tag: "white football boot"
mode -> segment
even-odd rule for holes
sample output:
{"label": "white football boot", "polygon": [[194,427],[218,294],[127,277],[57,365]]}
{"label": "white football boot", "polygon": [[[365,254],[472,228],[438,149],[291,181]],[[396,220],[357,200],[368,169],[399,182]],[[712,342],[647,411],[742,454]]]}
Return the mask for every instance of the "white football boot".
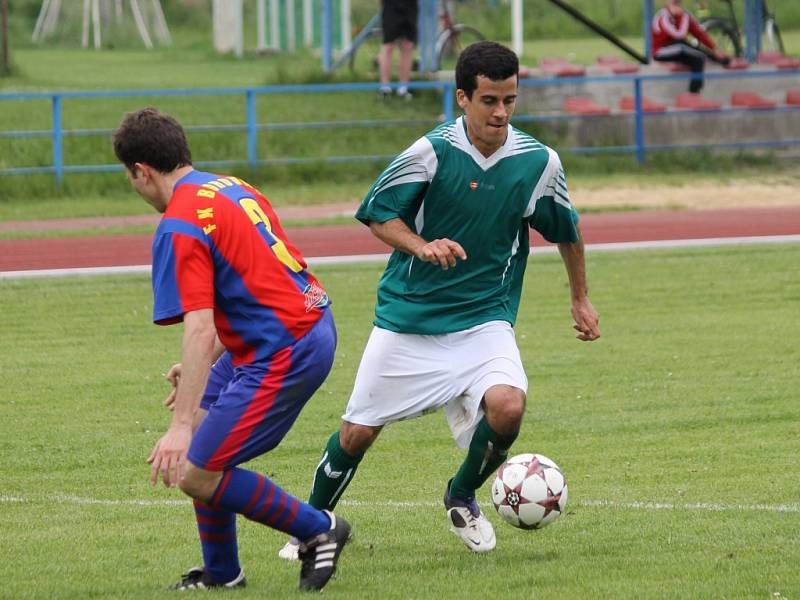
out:
{"label": "white football boot", "polygon": [[462,498],[451,496],[449,492],[450,486],[449,481],[444,496],[444,503],[447,510],[447,516],[450,530],[472,551],[478,553],[488,552],[495,548],[496,540],[493,527],[481,510],[475,498]]}

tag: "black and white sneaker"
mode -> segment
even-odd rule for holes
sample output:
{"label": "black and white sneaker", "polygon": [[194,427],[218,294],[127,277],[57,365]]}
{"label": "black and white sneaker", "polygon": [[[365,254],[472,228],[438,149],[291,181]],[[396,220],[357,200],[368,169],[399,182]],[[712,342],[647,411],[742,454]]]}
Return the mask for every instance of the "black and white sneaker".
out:
{"label": "black and white sneaker", "polygon": [[329,511],[325,510],[331,521],[331,528],[327,531],[307,540],[301,542],[299,546],[299,558],[302,562],[299,589],[309,591],[317,591],[323,588],[335,572],[338,559],[342,549],[350,538],[351,532],[351,527],[348,522]]}
{"label": "black and white sneaker", "polygon": [[444,503],[447,513],[449,529],[472,551],[478,553],[488,552],[495,548],[496,540],[493,527],[480,508],[474,496],[467,498],[462,498],[450,495],[450,482],[448,482],[444,496]]}
{"label": "black and white sneaker", "polygon": [[194,567],[182,576],[181,581],[170,586],[169,590],[179,591],[201,589],[220,589],[243,588],[247,585],[243,570],[240,571],[236,578],[226,583],[221,583],[215,582],[201,567]]}

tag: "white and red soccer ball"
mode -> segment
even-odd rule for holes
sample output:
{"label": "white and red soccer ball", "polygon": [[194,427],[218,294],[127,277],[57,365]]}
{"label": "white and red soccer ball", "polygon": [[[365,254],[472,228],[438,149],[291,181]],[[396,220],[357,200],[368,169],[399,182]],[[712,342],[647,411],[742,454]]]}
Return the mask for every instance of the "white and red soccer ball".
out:
{"label": "white and red soccer ball", "polygon": [[566,508],[568,495],[567,485],[563,474],[555,462],[540,454],[527,453],[512,457],[499,468],[491,490],[493,503],[500,516],[512,526],[524,529],[539,529],[551,523],[559,517]]}

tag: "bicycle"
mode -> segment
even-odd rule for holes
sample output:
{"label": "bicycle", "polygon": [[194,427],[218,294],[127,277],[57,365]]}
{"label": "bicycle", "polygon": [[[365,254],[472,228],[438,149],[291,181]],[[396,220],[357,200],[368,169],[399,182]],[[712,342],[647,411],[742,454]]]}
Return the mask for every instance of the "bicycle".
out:
{"label": "bicycle", "polygon": [[437,36],[435,47],[438,70],[454,70],[458,57],[463,49],[473,43],[486,39],[478,30],[471,26],[454,22],[453,15],[453,0],[442,0],[439,18],[440,31]]}
{"label": "bicycle", "polygon": [[[700,23],[708,33],[722,52],[731,56],[742,57],[744,48],[743,39],[732,0],[722,0],[727,6],[728,16],[711,14],[705,1],[698,1],[696,13],[700,19]],[[774,13],[770,12],[766,0],[762,4],[762,19],[764,28],[762,38],[762,52],[778,52],[785,55],[785,47]]]}
{"label": "bicycle", "polygon": [[[455,22],[453,18],[453,0],[441,0],[439,15],[439,29],[435,43],[435,55],[437,62],[436,66],[439,70],[454,69],[457,59],[464,47],[486,38],[478,30],[471,26]],[[349,58],[349,68],[355,73],[360,64],[364,62],[363,58],[359,60],[358,55],[372,57],[371,66],[376,71],[378,67],[378,56],[382,42],[383,34],[380,24],[380,20],[373,18],[370,30],[363,38],[357,47],[352,48]],[[418,61],[416,58],[412,67],[412,71],[418,71]]]}

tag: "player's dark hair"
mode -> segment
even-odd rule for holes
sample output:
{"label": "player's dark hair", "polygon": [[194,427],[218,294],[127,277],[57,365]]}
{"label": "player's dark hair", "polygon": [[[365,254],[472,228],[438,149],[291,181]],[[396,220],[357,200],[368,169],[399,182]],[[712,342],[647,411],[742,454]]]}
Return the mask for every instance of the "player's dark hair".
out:
{"label": "player's dark hair", "polygon": [[480,41],[465,48],[459,56],[455,71],[456,87],[463,90],[468,98],[472,99],[472,94],[477,87],[477,77],[481,75],[493,81],[501,81],[513,76],[518,75],[519,65],[518,59],[515,53],[506,47],[498,43],[490,41]]}
{"label": "player's dark hair", "polygon": [[163,173],[168,173],[180,167],[192,165],[191,155],[183,128],[174,118],[151,107],[147,107],[133,112],[127,113],[113,135],[113,146],[116,157],[133,173],[135,163],[143,163]]}

